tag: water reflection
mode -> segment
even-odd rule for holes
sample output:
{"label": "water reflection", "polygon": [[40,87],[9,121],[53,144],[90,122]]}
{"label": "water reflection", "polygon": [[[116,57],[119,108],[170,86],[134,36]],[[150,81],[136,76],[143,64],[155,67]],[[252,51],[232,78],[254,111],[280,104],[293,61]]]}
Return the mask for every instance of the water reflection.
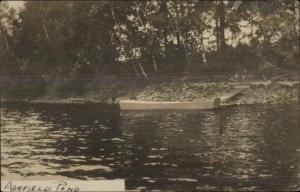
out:
{"label": "water reflection", "polygon": [[61,178],[86,179],[103,179],[126,178],[126,184],[129,189],[145,188],[152,189],[213,190],[274,190],[295,189],[299,184],[300,156],[299,108],[292,106],[246,106],[215,111],[168,111],[120,112],[116,109],[98,105],[38,105],[10,104],[1,108],[1,145],[2,149],[1,158],[1,175],[5,178],[34,179],[57,179]]}

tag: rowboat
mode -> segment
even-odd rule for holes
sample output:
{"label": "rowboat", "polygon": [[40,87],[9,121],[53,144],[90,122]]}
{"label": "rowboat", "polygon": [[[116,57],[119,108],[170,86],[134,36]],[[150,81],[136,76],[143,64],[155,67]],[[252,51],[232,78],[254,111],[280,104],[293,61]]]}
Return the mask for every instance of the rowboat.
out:
{"label": "rowboat", "polygon": [[133,100],[121,100],[119,101],[120,109],[123,110],[167,110],[171,109],[180,110],[205,110],[219,108],[220,106],[220,98],[214,98],[210,100],[201,100],[199,99],[194,101],[186,102],[179,102],[159,101],[153,101]]}

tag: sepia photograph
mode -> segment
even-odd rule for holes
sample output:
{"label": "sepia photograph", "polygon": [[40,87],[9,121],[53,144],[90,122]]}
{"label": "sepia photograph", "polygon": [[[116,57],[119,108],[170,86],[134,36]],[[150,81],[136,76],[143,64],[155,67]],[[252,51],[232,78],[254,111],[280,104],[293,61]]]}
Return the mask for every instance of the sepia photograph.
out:
{"label": "sepia photograph", "polygon": [[299,0],[238,0],[234,1],[212,0],[108,0],[14,1],[0,1],[0,22],[1,168],[1,192],[85,192],[206,191],[300,191],[300,151],[299,90],[300,71]]}

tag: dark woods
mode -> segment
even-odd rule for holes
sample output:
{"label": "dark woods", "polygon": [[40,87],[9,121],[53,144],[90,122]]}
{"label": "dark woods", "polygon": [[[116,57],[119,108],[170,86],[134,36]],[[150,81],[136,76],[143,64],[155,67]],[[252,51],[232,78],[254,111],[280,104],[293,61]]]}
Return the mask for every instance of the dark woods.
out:
{"label": "dark woods", "polygon": [[132,78],[148,79],[155,76],[166,76],[192,74],[196,76],[209,72],[260,73],[285,70],[291,71],[296,69],[299,62],[299,5],[297,1],[285,1],[281,0],[273,1],[199,1],[192,1],[58,1],[54,2],[46,1],[28,1],[20,11],[9,9],[6,2],[1,2],[0,6],[1,60],[1,76],[6,79],[17,78],[32,78],[44,81],[63,79],[93,79],[101,77],[116,78],[124,76]]}

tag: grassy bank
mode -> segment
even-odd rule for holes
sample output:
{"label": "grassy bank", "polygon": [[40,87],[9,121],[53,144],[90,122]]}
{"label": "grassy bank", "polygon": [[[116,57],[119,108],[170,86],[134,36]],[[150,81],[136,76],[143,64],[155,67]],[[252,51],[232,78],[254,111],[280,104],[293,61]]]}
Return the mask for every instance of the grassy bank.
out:
{"label": "grassy bank", "polygon": [[275,104],[292,103],[298,103],[298,84],[286,84],[279,82],[262,81],[240,82],[211,82],[179,80],[167,81],[107,81],[101,80],[103,81],[94,81],[82,86],[78,83],[71,82],[56,84],[49,86],[44,86],[45,91],[41,94],[36,96],[22,94],[10,95],[2,97],[2,100],[12,100],[47,103],[83,103],[87,102],[100,103],[111,103],[119,99],[133,99],[151,101],[191,101],[200,98],[205,98],[209,99],[213,97],[217,97],[225,94],[235,89],[235,86],[240,85],[249,85],[249,89],[245,90],[230,102],[234,104],[244,104],[267,103]]}

